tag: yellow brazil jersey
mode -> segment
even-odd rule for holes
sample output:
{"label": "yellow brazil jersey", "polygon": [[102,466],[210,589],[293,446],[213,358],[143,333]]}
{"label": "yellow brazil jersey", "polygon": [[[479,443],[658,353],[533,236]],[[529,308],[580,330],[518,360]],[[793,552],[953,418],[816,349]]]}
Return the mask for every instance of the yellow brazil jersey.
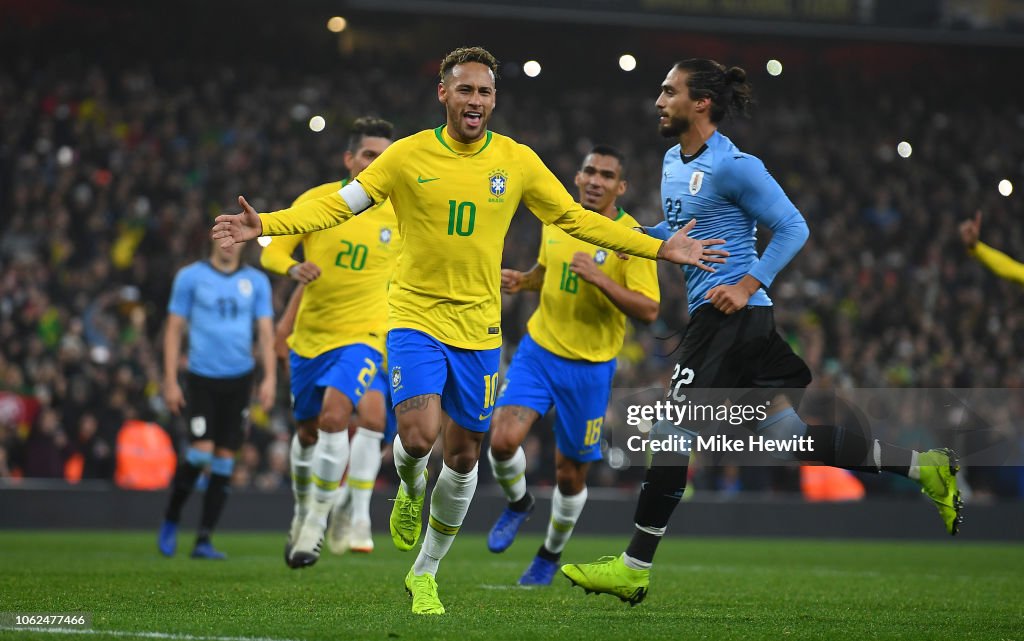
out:
{"label": "yellow brazil jersey", "polygon": [[[404,244],[389,291],[389,327],[418,329],[451,346],[470,349],[500,348],[500,270],[504,239],[514,213],[521,202],[546,224],[553,223],[573,234],[618,250],[655,258],[661,245],[660,241],[617,225],[603,216],[582,209],[531,149],[505,136],[488,131],[480,141],[463,145],[450,137],[443,126],[396,141],[359,175],[357,181],[375,203],[391,198]],[[353,215],[344,198],[336,194],[283,211],[260,215],[264,233],[271,236],[325,228]]]}
{"label": "yellow brazil jersey", "polygon": [[[598,287],[583,280],[569,269],[576,252],[589,254],[604,273],[616,283],[656,301],[660,301],[656,261],[639,258],[621,259],[614,253],[570,236],[555,226],[543,227],[538,263],[545,268],[539,306],[528,322],[528,331],[535,341],[550,352],[568,359],[604,362],[615,358],[622,348],[625,332],[626,315],[614,305]],[[640,224],[620,208],[616,221],[630,229]]]}
{"label": "yellow brazil jersey", "polygon": [[[297,262],[291,255],[301,242],[305,259],[316,264],[321,270],[321,276],[306,286],[297,313],[294,330],[288,340],[289,346],[300,356],[310,359],[335,348],[356,343],[363,343],[383,352],[387,328],[387,289],[402,245],[395,213],[389,201],[385,200],[344,225],[303,235],[274,237],[261,255],[261,264],[270,271],[283,274]],[[296,204],[337,192],[345,182],[332,182],[308,190],[296,200]]]}

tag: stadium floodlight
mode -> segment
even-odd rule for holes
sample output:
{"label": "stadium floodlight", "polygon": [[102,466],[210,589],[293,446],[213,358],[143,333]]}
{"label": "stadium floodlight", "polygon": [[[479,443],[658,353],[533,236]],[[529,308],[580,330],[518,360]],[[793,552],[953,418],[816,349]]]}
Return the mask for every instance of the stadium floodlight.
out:
{"label": "stadium floodlight", "polygon": [[1013,186],[1011,181],[1007,179],[1004,179],[999,182],[998,187],[998,191],[1002,196],[1007,197],[1011,195],[1013,191]]}
{"label": "stadium floodlight", "polygon": [[339,16],[335,16],[328,19],[327,26],[328,30],[334,33],[339,33],[345,30],[347,26],[347,22],[345,18]]}
{"label": "stadium floodlight", "polygon": [[540,63],[534,60],[529,60],[523,64],[523,70],[524,74],[531,78],[536,77],[541,73],[541,67]]}
{"label": "stadium floodlight", "polygon": [[58,164],[62,167],[66,167],[72,164],[74,157],[74,152],[69,146],[63,146],[58,149],[56,157]]}
{"label": "stadium floodlight", "polygon": [[623,54],[619,59],[619,63],[620,69],[627,72],[632,71],[636,68],[637,64],[636,58],[630,54]]}
{"label": "stadium floodlight", "polygon": [[309,128],[314,132],[318,133],[324,130],[326,125],[326,121],[323,117],[319,115],[315,115],[310,119],[309,124]]}
{"label": "stadium floodlight", "polygon": [[782,64],[779,60],[775,59],[770,59],[766,65],[767,72],[772,76],[777,76],[781,75],[783,68]]}
{"label": "stadium floodlight", "polygon": [[897,152],[900,157],[905,158],[909,158],[911,155],[913,150],[910,143],[906,141],[901,141],[897,146]]}

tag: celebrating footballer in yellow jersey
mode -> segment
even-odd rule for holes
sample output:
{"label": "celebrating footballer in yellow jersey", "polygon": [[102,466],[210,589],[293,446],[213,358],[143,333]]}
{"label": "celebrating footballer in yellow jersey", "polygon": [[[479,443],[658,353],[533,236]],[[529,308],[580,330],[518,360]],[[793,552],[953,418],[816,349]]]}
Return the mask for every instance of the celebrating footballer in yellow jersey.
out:
{"label": "celebrating footballer in yellow jersey", "polygon": [[259,236],[304,233],[337,225],[376,202],[392,199],[404,245],[389,293],[388,366],[399,431],[393,448],[396,468],[401,480],[390,522],[393,541],[402,551],[413,548],[421,536],[427,458],[443,428],[443,466],[432,495],[428,533],[404,584],[413,598],[412,611],[419,614],[444,614],[434,577],[465,516],[476,487],[479,449],[494,409],[500,349],[500,264],[505,234],[520,202],[546,224],[553,224],[577,238],[614,250],[648,258],[656,257],[714,272],[709,263],[723,263],[727,252],[712,248],[725,240],[688,238],[695,219],[664,243],[581,208],[530,148],[486,129],[496,101],[495,74],[498,62],[483,48],[457,48],[442,60],[436,98],[445,107],[446,125],[398,140],[355,180],[336,193],[274,214],[257,214],[241,196],[242,214],[218,216],[212,235],[226,245]]}
{"label": "celebrating footballer in yellow jersey", "polygon": [[[546,224],[553,224],[586,241],[648,258],[656,258],[661,243],[581,208],[531,149],[505,136],[488,131],[482,139],[465,145],[452,138],[443,126],[397,141],[361,174],[354,187],[362,187],[368,202],[381,202],[389,197],[397,214],[400,233],[407,240],[391,286],[389,329],[403,328],[418,329],[451,346],[469,349],[500,348],[500,264],[504,240],[513,215],[521,201]],[[333,225],[353,215],[343,191],[281,212],[260,215],[264,235],[303,233]]]}
{"label": "celebrating footballer in yellow jersey", "polygon": [[[326,540],[331,550],[339,554],[347,551],[370,552],[373,548],[369,510],[370,497],[380,465],[380,449],[388,427],[395,428],[387,380],[383,374],[383,355],[387,321],[387,289],[401,245],[394,211],[389,201],[383,200],[350,224],[308,234],[274,238],[263,251],[261,261],[267,270],[288,275],[303,286],[297,289],[281,324],[287,323],[293,412],[299,427],[290,447],[295,511],[284,558],[290,567],[302,568],[316,563],[329,512],[332,526]],[[344,156],[346,167],[355,178],[391,144],[394,129],[388,121],[362,117],[354,123]],[[335,192],[349,181],[327,183],[307,191],[295,201],[296,205]],[[354,408],[357,428],[349,444],[347,427]],[[304,254],[301,263],[292,256],[300,243]],[[346,488],[339,485],[347,464],[349,472]]]}
{"label": "celebrating footballer in yellow jersey", "polygon": [[[655,302],[660,300],[656,262],[648,260],[632,260],[570,236],[554,226],[543,227],[538,263],[544,270],[539,307],[528,323],[528,331],[535,341],[550,352],[567,359],[601,362],[613,359],[621,349],[625,334],[626,316],[600,288],[581,277],[574,269],[579,263],[578,252],[590,256],[593,268],[600,271],[612,281]],[[630,229],[641,225],[624,210],[616,207],[614,221]]]}
{"label": "celebrating footballer in yellow jersey", "polygon": [[[658,316],[660,296],[655,262],[642,259],[629,259],[572,237],[551,225],[543,229],[538,264],[527,273],[507,269],[502,271],[502,288],[510,294],[525,289],[541,289],[540,305],[528,323],[528,332],[521,340],[499,396],[492,421],[489,454],[492,469],[509,502],[488,536],[488,548],[495,553],[507,549],[535,506],[534,497],[526,490],[526,455],[521,445],[535,421],[555,407],[556,488],[552,496],[552,512],[545,541],[519,580],[519,585],[549,585],[561,554],[587,500],[586,478],[590,463],[601,458],[602,428],[616,366],[615,358],[623,344],[626,315],[649,323]],[[613,147],[598,145],[585,158],[575,180],[583,206],[631,229],[639,224],[615,203],[626,189],[624,156]]]}

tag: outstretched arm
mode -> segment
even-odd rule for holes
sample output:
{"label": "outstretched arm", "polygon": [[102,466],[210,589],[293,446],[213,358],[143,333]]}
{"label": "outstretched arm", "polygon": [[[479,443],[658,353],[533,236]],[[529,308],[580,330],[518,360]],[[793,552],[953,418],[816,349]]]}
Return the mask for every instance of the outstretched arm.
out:
{"label": "outstretched arm", "polygon": [[265,235],[269,236],[303,234],[336,226],[369,207],[373,202],[358,182],[351,182],[336,193],[304,202],[289,208],[267,214],[258,214],[241,195],[238,201],[243,210],[239,214],[218,216],[211,236],[225,247]]}
{"label": "outstretched arm", "polygon": [[693,265],[708,271],[715,271],[708,263],[724,263],[727,251],[711,248],[726,242],[720,239],[704,240],[689,238],[687,234],[695,224],[694,220],[664,242],[645,234],[641,234],[612,221],[603,215],[588,211],[578,204],[533,151],[524,145],[520,145],[525,184],[522,202],[546,224],[553,224],[572,236],[604,248],[650,259],[660,258],[677,264]]}
{"label": "outstretched arm", "polygon": [[970,255],[974,257],[997,276],[1004,279],[1024,284],[1024,264],[989,246],[979,240],[982,217],[981,211],[977,211],[974,217],[963,221],[959,227],[961,239]]}
{"label": "outstretched arm", "polygon": [[1009,256],[979,241],[970,253],[987,268],[999,277],[1011,281],[1024,285],[1024,264],[1015,260]]}

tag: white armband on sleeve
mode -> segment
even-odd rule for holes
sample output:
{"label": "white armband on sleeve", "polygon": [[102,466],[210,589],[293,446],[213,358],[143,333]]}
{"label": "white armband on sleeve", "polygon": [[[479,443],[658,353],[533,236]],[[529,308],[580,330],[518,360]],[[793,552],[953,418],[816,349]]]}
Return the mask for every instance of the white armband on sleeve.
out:
{"label": "white armband on sleeve", "polygon": [[353,213],[357,214],[369,208],[373,203],[366,191],[357,181],[352,181],[340,189],[338,193],[345,201]]}

